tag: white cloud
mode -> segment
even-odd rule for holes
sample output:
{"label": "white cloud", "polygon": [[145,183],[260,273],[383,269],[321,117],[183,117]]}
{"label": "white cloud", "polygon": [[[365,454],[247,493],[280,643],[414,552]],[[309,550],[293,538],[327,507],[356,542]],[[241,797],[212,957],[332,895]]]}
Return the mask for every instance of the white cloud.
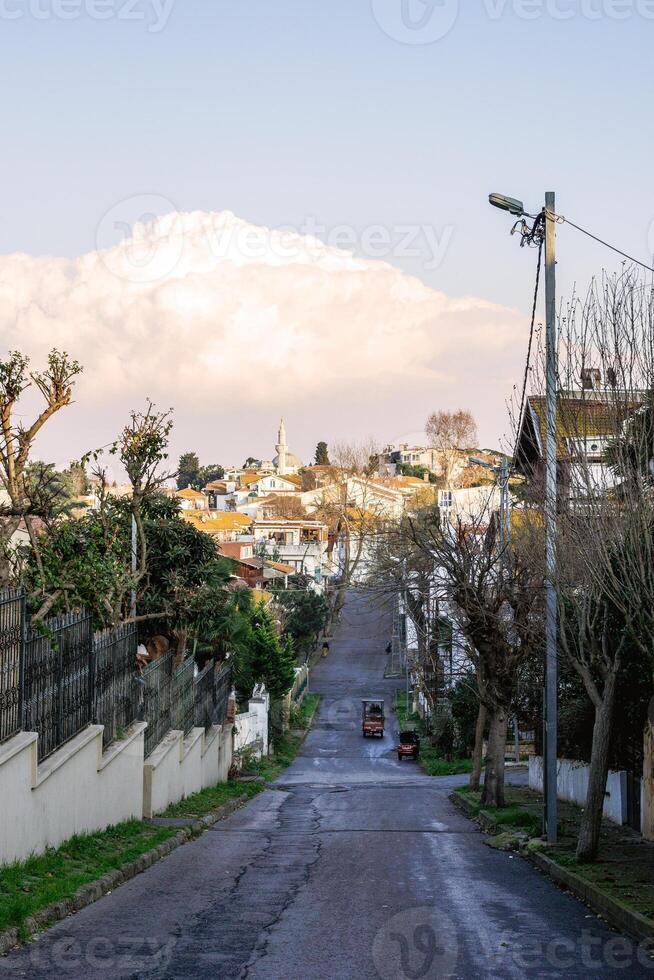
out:
{"label": "white cloud", "polygon": [[462,405],[476,411],[486,442],[498,436],[504,415],[504,400],[520,370],[525,338],[524,319],[514,311],[471,297],[449,298],[384,262],[363,259],[307,236],[255,227],[227,213],[199,213],[175,213],[134,228],[130,239],[72,260],[12,255],[0,258],[0,318],[4,348],[25,350],[39,361],[53,345],[65,349],[85,365],[74,410],[86,445],[93,443],[93,417],[107,421],[110,411],[115,432],[129,407],[141,404],[147,394],[164,406],[174,405],[184,440],[195,430],[204,456],[262,451],[272,439],[277,415],[283,409],[296,429],[295,448],[304,453],[325,433],[343,437],[371,430],[381,439],[403,429],[420,428],[427,409]]}

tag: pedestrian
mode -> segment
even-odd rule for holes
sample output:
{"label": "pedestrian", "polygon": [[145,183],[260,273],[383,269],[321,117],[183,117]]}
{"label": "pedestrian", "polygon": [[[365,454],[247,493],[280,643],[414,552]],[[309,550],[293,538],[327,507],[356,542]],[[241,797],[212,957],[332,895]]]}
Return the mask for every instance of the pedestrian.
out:
{"label": "pedestrian", "polygon": [[324,641],[322,645],[322,657],[327,657],[329,653],[330,649],[328,641]]}

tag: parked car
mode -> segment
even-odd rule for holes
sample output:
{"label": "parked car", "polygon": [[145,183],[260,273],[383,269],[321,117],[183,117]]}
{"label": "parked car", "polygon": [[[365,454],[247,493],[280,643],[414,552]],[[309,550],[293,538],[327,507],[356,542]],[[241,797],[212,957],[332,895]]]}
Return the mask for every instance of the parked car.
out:
{"label": "parked car", "polygon": [[400,733],[399,742],[397,749],[398,761],[402,761],[406,757],[418,760],[420,749],[420,739],[416,732],[412,730],[408,730]]}

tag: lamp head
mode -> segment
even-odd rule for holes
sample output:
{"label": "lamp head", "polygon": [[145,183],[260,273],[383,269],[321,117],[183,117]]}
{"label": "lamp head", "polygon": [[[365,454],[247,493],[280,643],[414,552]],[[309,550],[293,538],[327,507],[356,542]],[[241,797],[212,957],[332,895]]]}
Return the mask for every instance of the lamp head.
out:
{"label": "lamp head", "polygon": [[489,203],[493,206],[501,210],[506,211],[515,216],[521,217],[525,214],[523,202],[497,193],[493,193],[489,195]]}

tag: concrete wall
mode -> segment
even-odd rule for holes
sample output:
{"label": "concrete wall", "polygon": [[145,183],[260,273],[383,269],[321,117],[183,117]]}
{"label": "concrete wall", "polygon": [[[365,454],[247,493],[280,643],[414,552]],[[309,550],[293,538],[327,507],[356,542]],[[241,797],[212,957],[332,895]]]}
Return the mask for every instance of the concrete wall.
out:
{"label": "concrete wall", "polygon": [[230,725],[216,726],[207,734],[203,728],[194,728],[186,738],[182,731],[172,731],[168,733],[146,760],[143,769],[143,816],[149,818],[164,811],[167,807],[201,790],[225,781],[232,763],[232,733]]}
{"label": "concrete wall", "polygon": [[0,864],[27,858],[30,854],[43,852],[47,847],[55,847],[75,834],[100,830],[134,817],[141,818],[143,806],[143,788],[144,722],[132,726],[125,739],[115,742],[103,755],[102,748],[102,726],[90,726],[39,765],[37,761],[37,734],[21,732],[0,746],[0,797],[2,801],[2,831],[0,835]]}
{"label": "concrete wall", "polygon": [[235,719],[234,754],[240,756],[245,749],[253,749],[256,756],[267,755],[269,750],[268,737],[269,694],[262,688],[255,688],[254,696],[248,701],[248,712],[237,714]]}
{"label": "concrete wall", "polygon": [[[557,798],[584,806],[586,801],[589,773],[589,766],[578,761],[560,759],[557,763]],[[609,771],[606,795],[603,810],[605,817],[620,826],[627,822],[627,803],[626,772]],[[543,757],[534,756],[529,759],[529,787],[542,793],[543,787]]]}

